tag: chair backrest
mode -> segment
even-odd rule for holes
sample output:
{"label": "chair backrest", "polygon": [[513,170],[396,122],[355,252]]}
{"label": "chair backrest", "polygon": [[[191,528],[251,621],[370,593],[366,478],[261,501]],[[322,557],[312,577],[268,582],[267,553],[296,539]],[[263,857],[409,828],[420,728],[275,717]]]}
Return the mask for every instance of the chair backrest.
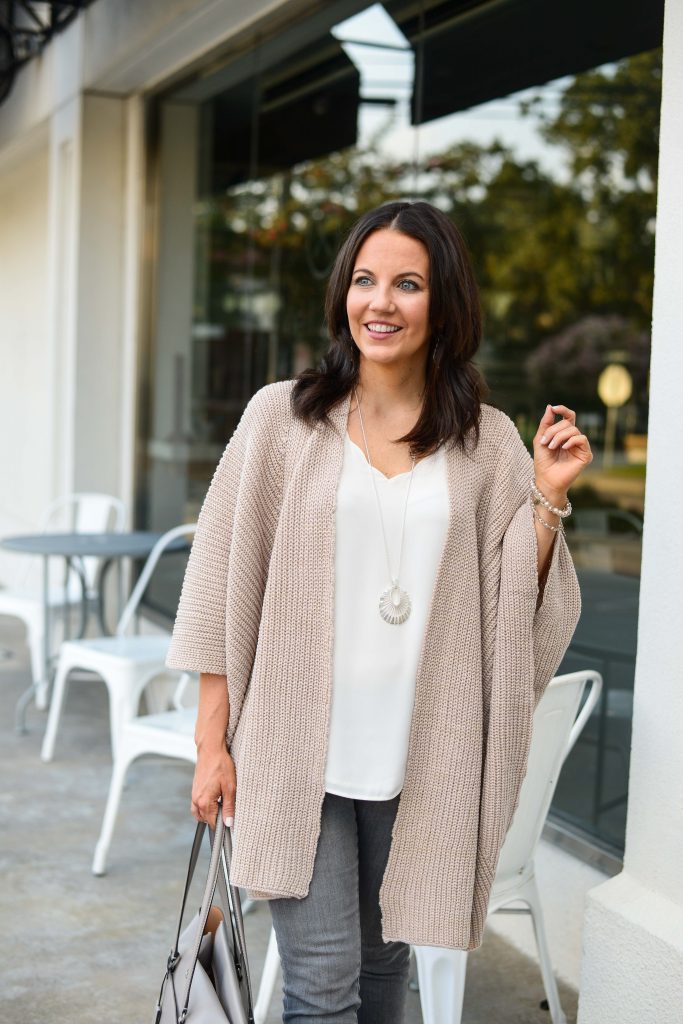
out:
{"label": "chair backrest", "polygon": [[179,679],[171,699],[171,703],[173,708],[180,711],[198,706],[198,691],[199,673],[191,672],[183,672]]}
{"label": "chair backrest", "polygon": [[75,492],[60,497],[52,501],[46,511],[44,518],[43,531],[47,531],[57,518],[62,519],[62,526],[74,532],[86,533],[111,531],[120,532],[125,526],[125,507],[121,499],[105,493],[89,492]]}
{"label": "chair backrest", "polygon": [[[119,498],[105,493],[89,492],[76,492],[56,498],[46,510],[42,532],[48,532],[58,523],[60,529],[76,533],[120,532],[124,529],[126,517],[125,505]],[[96,585],[100,559],[90,556],[81,559],[88,592],[94,593]],[[73,597],[79,597],[82,585],[73,572],[68,580],[69,590]]]}
{"label": "chair backrest", "polygon": [[[577,740],[596,704],[602,688],[602,676],[597,670],[582,670],[554,677],[548,685],[534,712],[533,729],[526,774],[521,789],[518,804],[502,848],[496,873],[496,884],[504,883],[505,878],[517,878],[533,858],[556,787],[562,765]],[[585,688],[590,682],[590,690],[578,716],[577,711]]]}
{"label": "chair backrest", "polygon": [[[121,532],[126,526],[126,512],[124,503],[118,498],[108,494],[89,492],[77,492],[58,497],[49,504],[43,514],[40,527],[40,534],[59,532]],[[39,595],[42,585],[39,575],[34,577],[35,559],[26,558],[21,561],[22,570],[15,579],[15,587],[19,590],[30,589]],[[85,578],[88,594],[95,594],[100,558],[87,557],[80,560],[79,567]],[[69,601],[80,601],[82,594],[81,578],[77,570],[72,568],[65,583]]]}
{"label": "chair backrest", "polygon": [[196,529],[196,523],[190,523],[177,526],[165,532],[155,544],[146,561],[142,571],[130,596],[124,608],[116,630],[116,636],[124,636],[133,621],[139,604],[161,557],[168,547],[179,538],[193,536]]}

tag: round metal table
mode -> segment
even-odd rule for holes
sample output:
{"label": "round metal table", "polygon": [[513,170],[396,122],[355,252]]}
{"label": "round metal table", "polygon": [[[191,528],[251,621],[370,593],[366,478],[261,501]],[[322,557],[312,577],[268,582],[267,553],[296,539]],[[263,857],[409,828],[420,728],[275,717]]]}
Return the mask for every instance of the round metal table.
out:
{"label": "round metal table", "polygon": [[[97,584],[97,613],[99,625],[103,635],[109,634],[105,621],[103,599],[104,583],[109,566],[116,560],[119,568],[119,606],[122,602],[121,558],[143,559],[148,556],[163,533],[154,531],[134,531],[128,532],[31,534],[0,538],[0,547],[13,552],[43,557],[42,590],[44,622],[43,659],[44,682],[50,683],[50,653],[49,560],[52,556],[65,558],[67,570],[73,569],[79,577],[82,589],[82,609],[79,639],[85,634],[87,619],[87,605],[86,582],[80,560],[85,557],[95,557],[101,560]],[[17,705],[17,728],[23,732],[25,710],[36,692],[34,683],[21,697]],[[190,544],[181,537],[169,545],[167,552],[189,551]]]}

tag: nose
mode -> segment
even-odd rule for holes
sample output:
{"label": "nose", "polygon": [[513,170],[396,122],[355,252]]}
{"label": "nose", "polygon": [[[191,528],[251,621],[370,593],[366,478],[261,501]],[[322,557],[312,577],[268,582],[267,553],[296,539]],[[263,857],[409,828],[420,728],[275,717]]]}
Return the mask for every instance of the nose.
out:
{"label": "nose", "polygon": [[376,311],[388,311],[394,308],[394,302],[391,293],[391,288],[390,284],[384,284],[378,283],[372,292],[369,304],[369,309]]}

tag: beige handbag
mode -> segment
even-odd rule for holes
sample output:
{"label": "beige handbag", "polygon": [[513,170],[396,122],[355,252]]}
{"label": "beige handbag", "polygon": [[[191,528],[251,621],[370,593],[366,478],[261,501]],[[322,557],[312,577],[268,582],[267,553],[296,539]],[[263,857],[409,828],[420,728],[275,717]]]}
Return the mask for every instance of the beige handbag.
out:
{"label": "beige handbag", "polygon": [[[210,829],[212,850],[208,874],[200,909],[181,934],[185,906],[207,824],[200,822],[196,828],[173,947],[169,955],[156,1009],[154,1024],[254,1024],[253,1005],[239,889],[228,881],[232,849],[230,831],[224,825],[220,800],[216,828]],[[223,910],[213,904],[216,888],[219,892]]]}

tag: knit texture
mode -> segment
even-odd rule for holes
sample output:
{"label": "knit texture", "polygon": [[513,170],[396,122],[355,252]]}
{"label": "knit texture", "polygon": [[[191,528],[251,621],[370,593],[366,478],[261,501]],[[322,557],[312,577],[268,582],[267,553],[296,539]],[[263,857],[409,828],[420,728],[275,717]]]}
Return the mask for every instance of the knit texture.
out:
{"label": "knit texture", "polygon": [[[544,586],[539,591],[536,533],[529,495],[534,463],[510,417],[483,403],[478,446],[470,430],[465,450],[449,442],[446,450],[450,515],[419,657],[406,772],[380,896],[384,939],[470,950],[481,944],[489,896],[500,852],[515,809],[526,769],[534,709],[561,661],[579,620],[581,601],[578,581],[564,535],[556,533]],[[169,667],[227,675],[230,709],[227,740],[238,772],[231,880],[257,898],[307,895],[319,834],[332,687],[334,604],[335,505],[351,395],[336,403],[326,423],[310,427],[292,414],[290,400],[293,380],[266,385],[252,397],[218,465],[201,510],[185,576],[167,662]]]}

